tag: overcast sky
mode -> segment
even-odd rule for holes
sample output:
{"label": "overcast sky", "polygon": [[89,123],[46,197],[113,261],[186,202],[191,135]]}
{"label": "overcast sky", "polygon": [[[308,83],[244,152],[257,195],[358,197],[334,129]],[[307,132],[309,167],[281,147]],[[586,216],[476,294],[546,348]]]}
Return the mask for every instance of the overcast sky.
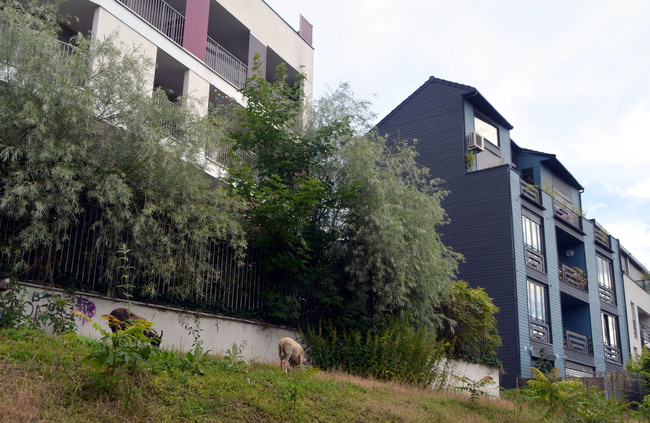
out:
{"label": "overcast sky", "polygon": [[264,0],[297,30],[300,13],[314,26],[315,67],[314,84],[315,97],[343,82],[349,82],[357,96],[373,101],[375,111],[381,119],[428,79],[430,75],[475,87],[514,127],[510,136],[519,146],[554,154],[586,189],[581,199],[588,218],[594,218],[646,267],[650,267],[650,157],[650,0],[589,1],[461,0],[449,1],[421,0]]}

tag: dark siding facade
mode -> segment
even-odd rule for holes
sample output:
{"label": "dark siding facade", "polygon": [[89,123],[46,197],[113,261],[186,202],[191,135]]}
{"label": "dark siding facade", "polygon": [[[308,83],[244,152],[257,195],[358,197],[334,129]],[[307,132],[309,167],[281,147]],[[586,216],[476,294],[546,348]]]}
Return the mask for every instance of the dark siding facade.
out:
{"label": "dark siding facade", "polygon": [[[466,262],[460,265],[460,277],[472,285],[483,287],[500,309],[497,318],[503,342],[499,355],[504,364],[506,373],[502,381],[503,386],[513,386],[520,372],[518,331],[512,329],[519,321],[517,308],[513,240],[512,202],[510,187],[510,167],[505,164],[470,173],[465,172],[465,145],[467,130],[468,110],[472,110],[462,96],[469,91],[464,87],[429,81],[377,125],[379,133],[408,140],[417,139],[418,162],[429,168],[432,177],[444,179],[442,186],[451,192],[442,204],[450,219],[450,223],[442,228],[444,242],[465,256]],[[499,127],[500,139],[510,140],[506,128]],[[506,157],[510,157],[509,148]]]}

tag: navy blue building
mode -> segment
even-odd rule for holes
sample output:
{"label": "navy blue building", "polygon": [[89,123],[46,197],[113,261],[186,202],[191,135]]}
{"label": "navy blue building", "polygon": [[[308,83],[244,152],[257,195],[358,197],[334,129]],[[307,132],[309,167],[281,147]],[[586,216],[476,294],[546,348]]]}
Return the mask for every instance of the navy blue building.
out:
{"label": "navy blue building", "polygon": [[483,287],[501,310],[496,316],[503,343],[498,355],[504,364],[503,387],[515,387],[519,377],[531,377],[530,369],[540,357],[551,358],[564,375],[591,376],[598,372],[620,369],[629,358],[628,337],[619,243],[594,222],[582,216],[581,200],[582,186],[554,155],[518,147],[510,137],[512,126],[475,88],[432,77],[378,124],[377,130],[390,138],[417,139],[418,163],[430,168],[432,177],[444,179],[442,186],[451,192],[442,204],[452,222],[442,229],[445,243],[464,255],[466,260],[460,267],[460,277],[472,285]]}

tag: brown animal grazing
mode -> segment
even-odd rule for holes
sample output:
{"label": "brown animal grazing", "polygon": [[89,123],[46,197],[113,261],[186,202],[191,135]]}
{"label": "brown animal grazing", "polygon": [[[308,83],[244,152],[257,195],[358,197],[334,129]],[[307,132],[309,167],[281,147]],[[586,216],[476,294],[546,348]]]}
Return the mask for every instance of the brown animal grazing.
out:
{"label": "brown animal grazing", "polygon": [[297,365],[303,365],[307,361],[302,346],[292,339],[287,337],[284,338],[279,341],[279,355],[281,362],[281,369],[284,373],[288,373],[288,368],[291,368]]}
{"label": "brown animal grazing", "polygon": [[[124,330],[138,320],[145,322],[149,322],[148,319],[139,316],[125,308],[116,308],[108,315],[109,319],[109,326],[114,334],[119,330]],[[163,335],[163,331],[160,332],[160,336],[155,330],[151,329],[144,332],[144,336],[151,339],[151,344],[156,347],[160,345]]]}

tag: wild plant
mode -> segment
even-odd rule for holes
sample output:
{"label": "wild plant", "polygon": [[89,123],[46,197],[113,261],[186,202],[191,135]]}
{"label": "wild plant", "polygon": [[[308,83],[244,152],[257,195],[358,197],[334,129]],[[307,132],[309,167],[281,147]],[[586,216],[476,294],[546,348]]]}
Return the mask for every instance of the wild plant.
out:
{"label": "wild plant", "polygon": [[317,331],[310,328],[300,335],[306,347],[306,355],[314,366],[324,369],[338,369],[361,376],[372,377],[383,380],[397,380],[418,386],[429,387],[433,385],[441,387],[446,384],[448,369],[444,364],[451,348],[449,344],[437,341],[434,335],[422,329],[417,330],[403,322],[394,321],[375,333],[369,330],[364,333],[357,330],[339,330],[330,323],[320,324]]}
{"label": "wild plant", "polygon": [[[74,336],[83,344],[90,347],[94,350],[84,358],[83,362],[89,362],[95,370],[93,374],[100,389],[108,391],[113,391],[118,383],[125,379],[122,372],[132,377],[126,378],[129,383],[129,393],[132,387],[133,378],[143,366],[146,366],[156,348],[152,347],[150,339],[144,334],[152,328],[144,321],[136,320],[124,330],[119,330],[114,333],[106,330],[96,322],[92,323],[93,328],[101,334],[101,338],[97,340],[83,335]],[[82,313],[74,312],[81,317],[87,319]],[[104,318],[110,319],[110,316]]]}
{"label": "wild plant", "polygon": [[477,381],[471,379],[465,376],[461,377],[455,376],[454,377],[457,381],[461,383],[461,385],[455,387],[456,390],[463,392],[468,392],[470,395],[470,402],[475,405],[481,397],[490,397],[492,396],[483,389],[495,384],[494,380],[491,376],[486,376],[481,379]]}
{"label": "wild plant", "polygon": [[243,351],[243,347],[241,348],[236,344],[238,343],[233,342],[231,349],[227,349],[224,358],[228,364],[228,368],[233,368],[237,367],[238,368],[242,366],[242,365],[246,366],[250,368],[251,364],[244,358]]}

